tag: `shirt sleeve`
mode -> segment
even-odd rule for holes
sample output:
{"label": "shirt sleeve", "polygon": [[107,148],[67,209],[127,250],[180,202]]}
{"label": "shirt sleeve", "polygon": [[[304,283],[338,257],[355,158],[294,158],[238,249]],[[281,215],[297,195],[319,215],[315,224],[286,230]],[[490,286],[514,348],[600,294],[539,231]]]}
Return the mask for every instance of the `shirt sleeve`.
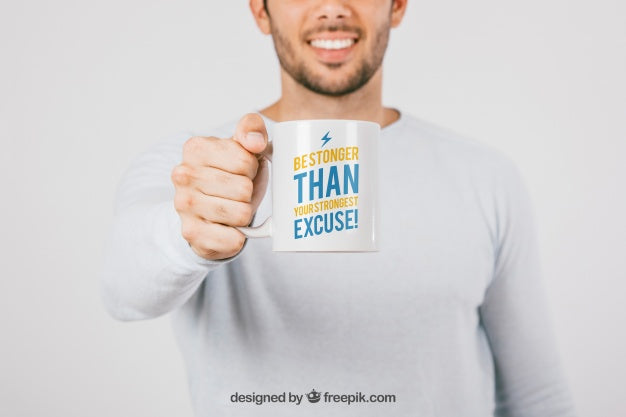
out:
{"label": "shirt sleeve", "polygon": [[542,277],[533,213],[528,192],[517,167],[507,158],[496,176],[496,253],[493,278],[486,292],[484,302],[480,308],[481,320],[487,334],[494,360],[496,376],[496,417],[566,417],[575,416],[573,405],[561,369],[550,317],[542,284]]}
{"label": "shirt sleeve", "polygon": [[182,143],[192,134],[181,133],[136,158],[124,175],[119,185],[116,196],[114,218],[105,251],[104,264],[101,276],[101,294],[104,305],[111,315],[120,320],[137,320],[157,317],[173,310],[186,302],[197,289],[209,272],[227,261],[209,261],[197,255],[182,237],[180,219],[174,208],[173,200],[175,191],[170,179],[171,171],[182,159]]}

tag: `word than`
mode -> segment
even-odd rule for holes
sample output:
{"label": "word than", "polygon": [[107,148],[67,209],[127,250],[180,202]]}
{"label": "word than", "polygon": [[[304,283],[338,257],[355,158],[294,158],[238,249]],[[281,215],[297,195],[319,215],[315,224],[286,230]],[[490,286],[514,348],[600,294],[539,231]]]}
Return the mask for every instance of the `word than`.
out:
{"label": "word than", "polygon": [[308,190],[307,197],[307,201],[354,193],[358,193],[359,177],[359,164],[345,164],[343,167],[343,182],[339,178],[339,169],[336,165],[325,168],[319,168],[316,170],[312,170],[294,175],[294,180],[298,182],[298,204],[302,203],[304,199],[305,190]]}

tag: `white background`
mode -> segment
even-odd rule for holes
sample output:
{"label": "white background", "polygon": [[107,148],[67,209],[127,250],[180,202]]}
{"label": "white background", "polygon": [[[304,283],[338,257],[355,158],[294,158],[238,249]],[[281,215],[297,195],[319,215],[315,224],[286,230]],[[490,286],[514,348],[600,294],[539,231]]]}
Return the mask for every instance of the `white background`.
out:
{"label": "white background", "polygon": [[[0,416],[191,416],[185,377],[167,317],[136,323],[118,323],[106,315],[99,300],[98,281],[104,237],[111,220],[113,195],[117,181],[133,156],[167,134],[187,128],[204,129],[269,104],[279,96],[278,68],[270,39],[262,36],[254,25],[245,1],[80,0],[2,0],[0,7],[0,185],[2,190],[0,248]],[[533,0],[506,2],[491,0],[411,1],[403,26],[393,33],[385,67],[385,103],[490,144],[512,156],[522,170],[532,194],[537,217],[545,275],[564,366],[581,416],[620,417],[626,415],[624,395],[626,338],[626,219],[626,3],[622,0]]]}

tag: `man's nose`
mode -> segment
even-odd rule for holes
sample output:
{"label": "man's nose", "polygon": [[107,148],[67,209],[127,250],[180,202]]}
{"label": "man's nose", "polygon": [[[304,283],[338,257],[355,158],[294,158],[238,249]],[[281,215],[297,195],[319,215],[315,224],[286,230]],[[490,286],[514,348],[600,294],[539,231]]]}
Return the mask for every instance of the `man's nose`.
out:
{"label": "man's nose", "polygon": [[315,13],[318,20],[326,20],[345,19],[351,17],[351,10],[348,6],[349,1],[343,0],[326,0],[324,1],[320,1]]}

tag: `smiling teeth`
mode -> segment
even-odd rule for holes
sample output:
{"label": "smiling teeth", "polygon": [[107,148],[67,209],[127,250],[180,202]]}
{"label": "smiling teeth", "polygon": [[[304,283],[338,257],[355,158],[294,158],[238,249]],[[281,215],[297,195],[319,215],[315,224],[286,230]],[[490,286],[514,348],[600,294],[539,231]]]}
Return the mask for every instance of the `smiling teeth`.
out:
{"label": "smiling teeth", "polygon": [[332,40],[316,39],[311,41],[311,46],[318,48],[331,50],[335,50],[347,48],[354,44],[354,39],[338,39]]}

